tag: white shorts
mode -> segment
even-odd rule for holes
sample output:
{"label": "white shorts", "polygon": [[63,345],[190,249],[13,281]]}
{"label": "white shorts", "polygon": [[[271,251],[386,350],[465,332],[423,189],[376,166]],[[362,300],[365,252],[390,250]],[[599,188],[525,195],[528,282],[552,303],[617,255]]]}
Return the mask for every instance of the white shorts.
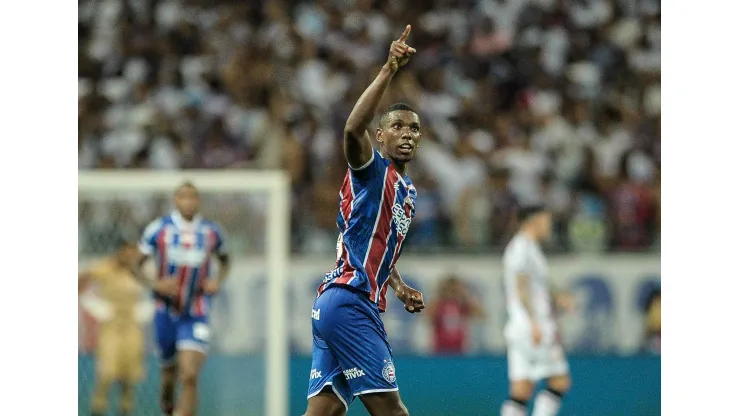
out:
{"label": "white shorts", "polygon": [[544,331],[543,338],[540,344],[533,346],[528,328],[515,331],[507,331],[507,355],[509,380],[514,381],[522,380],[537,381],[551,377],[569,374],[569,367],[561,344],[554,339],[554,331]]}

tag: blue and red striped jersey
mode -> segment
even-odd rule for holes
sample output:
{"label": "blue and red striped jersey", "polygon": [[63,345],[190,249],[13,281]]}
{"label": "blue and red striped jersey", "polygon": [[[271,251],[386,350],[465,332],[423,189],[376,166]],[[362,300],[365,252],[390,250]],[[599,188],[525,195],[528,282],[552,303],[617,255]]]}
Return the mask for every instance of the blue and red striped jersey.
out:
{"label": "blue and red striped jersey", "polygon": [[158,308],[166,308],[174,315],[204,316],[208,314],[210,298],[203,293],[203,286],[210,273],[210,266],[212,255],[225,253],[226,246],[223,232],[218,225],[199,216],[195,217],[192,221],[188,221],[175,211],[154,221],[147,226],[140,241],[139,248],[142,253],[155,258],[158,279],[176,278],[180,288],[178,295],[174,297],[167,297],[155,294]]}
{"label": "blue and red striped jersey", "polygon": [[328,288],[334,285],[347,285],[367,294],[370,300],[378,305],[380,311],[385,311],[389,276],[402,251],[403,243],[414,215],[414,208],[416,200],[416,190],[408,176],[401,174],[390,161],[383,157],[375,150],[371,159],[364,167],[357,169],[348,169],[339,196],[339,211],[337,223],[340,232],[337,244],[337,261],[334,269],[328,272],[318,290],[318,296]]}

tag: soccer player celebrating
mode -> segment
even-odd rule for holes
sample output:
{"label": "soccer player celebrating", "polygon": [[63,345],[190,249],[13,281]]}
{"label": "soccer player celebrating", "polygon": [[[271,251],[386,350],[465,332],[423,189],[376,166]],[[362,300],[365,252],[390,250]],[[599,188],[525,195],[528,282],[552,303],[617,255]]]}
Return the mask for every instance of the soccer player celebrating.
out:
{"label": "soccer player celebrating", "polygon": [[501,416],[525,416],[527,404],[532,397],[535,384],[542,379],[547,379],[547,388],[538,394],[534,403],[533,416],[555,416],[559,410],[561,399],[570,387],[571,381],[563,349],[558,340],[556,323],[552,313],[553,309],[548,281],[548,266],[540,244],[550,238],[552,226],[551,214],[540,206],[524,208],[520,212],[521,225],[518,232],[507,246],[503,257],[504,281],[507,300],[508,318],[505,328],[510,386],[509,399],[502,404]]}
{"label": "soccer player celebrating", "polygon": [[382,116],[374,135],[382,152],[375,151],[367,129],[392,78],[416,50],[405,43],[412,27],[407,26],[400,38],[392,43],[387,61],[376,78],[360,97],[348,118],[344,132],[344,152],[349,168],[340,191],[338,226],[340,232],[337,244],[337,260],[335,268],[326,274],[311,313],[313,338],[312,367],[309,378],[307,416],[344,415],[354,398],[358,396],[371,415],[396,416],[409,414],[399,395],[391,351],[380,315],[386,308],[386,293],[389,285],[410,313],[420,312],[425,306],[420,292],[406,285],[395,267],[414,212],[416,191],[406,173],[406,166],[414,157],[421,139],[419,116],[406,104],[393,104]]}
{"label": "soccer player celebrating", "polygon": [[[166,415],[194,416],[197,408],[197,381],[208,349],[210,334],[208,323],[210,297],[218,292],[229,271],[229,261],[222,231],[214,222],[202,218],[198,213],[200,202],[199,194],[195,186],[185,182],[175,190],[175,211],[154,221],[146,227],[139,246],[142,256],[139,266],[150,256],[154,256],[156,260],[157,280],[145,278],[138,267],[136,275],[139,279],[153,289],[156,301],[156,310],[154,320],[157,347],[162,366],[161,389],[161,409]],[[215,256],[221,262],[217,278],[210,277],[210,261]],[[176,383],[179,379],[182,389],[176,408],[174,399]]]}
{"label": "soccer player celebrating", "polygon": [[105,258],[79,274],[78,293],[82,293],[92,286],[100,302],[96,304],[89,303],[81,296],[83,307],[88,304],[87,309],[96,317],[99,327],[96,355],[96,380],[92,403],[92,416],[100,416],[107,414],[109,389],[114,382],[120,383],[121,395],[118,415],[132,415],[134,402],[134,386],[143,376],[144,339],[142,325],[151,315],[151,308],[148,315],[140,302],[145,289],[134,279],[130,266],[138,258],[136,244],[123,240],[116,245],[118,249],[114,255]]}

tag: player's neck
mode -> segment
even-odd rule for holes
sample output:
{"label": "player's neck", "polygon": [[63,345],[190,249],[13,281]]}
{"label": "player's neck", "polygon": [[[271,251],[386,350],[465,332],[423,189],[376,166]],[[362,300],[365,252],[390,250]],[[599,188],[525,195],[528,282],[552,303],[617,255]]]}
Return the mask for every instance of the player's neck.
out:
{"label": "player's neck", "polygon": [[184,214],[178,211],[178,213],[182,219],[189,223],[194,221],[195,217],[196,219],[197,214],[188,215],[184,215]]}
{"label": "player's neck", "polygon": [[394,158],[387,157],[391,162],[394,166],[395,168],[400,174],[405,176],[406,172],[406,163],[401,163],[393,159]]}
{"label": "player's neck", "polygon": [[523,235],[528,239],[536,243],[539,243],[540,241],[536,234],[535,230],[531,228],[525,227],[519,232]]}

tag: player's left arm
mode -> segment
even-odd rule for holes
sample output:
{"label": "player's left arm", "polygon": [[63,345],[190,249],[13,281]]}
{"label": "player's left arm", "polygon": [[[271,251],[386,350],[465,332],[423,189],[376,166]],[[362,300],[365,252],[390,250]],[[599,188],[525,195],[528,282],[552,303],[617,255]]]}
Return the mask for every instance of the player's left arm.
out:
{"label": "player's left arm", "polygon": [[394,291],[396,295],[404,304],[407,311],[411,313],[417,313],[426,307],[423,300],[423,296],[421,292],[407,285],[403,280],[400,274],[395,267],[391,271],[389,277],[389,284]]}
{"label": "player's left arm", "polygon": [[574,295],[568,291],[564,290],[556,289],[551,289],[551,298],[554,304],[555,312],[560,313],[572,313],[575,309],[576,303]]}
{"label": "player's left arm", "polygon": [[217,277],[214,279],[210,279],[205,283],[204,290],[206,294],[211,295],[217,294],[222,285],[229,275],[231,268],[231,260],[227,248],[225,234],[217,225],[214,229],[216,237],[216,243],[214,249],[214,253],[219,263],[219,269]]}

